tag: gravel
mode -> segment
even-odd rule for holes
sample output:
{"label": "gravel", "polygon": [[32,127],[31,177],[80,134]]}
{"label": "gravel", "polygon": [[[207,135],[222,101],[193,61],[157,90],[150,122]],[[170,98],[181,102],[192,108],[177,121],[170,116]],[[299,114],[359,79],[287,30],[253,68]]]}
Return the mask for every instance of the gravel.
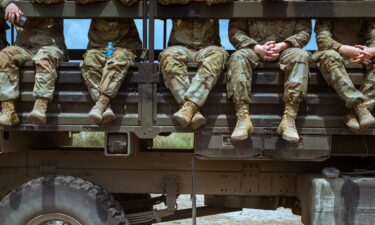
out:
{"label": "gravel", "polygon": [[[229,213],[215,215],[211,216],[201,217],[197,219],[197,225],[220,225],[222,224],[239,225],[302,225],[300,216],[293,215],[290,209],[280,208],[276,210],[267,210],[245,209],[241,211]],[[178,209],[190,208],[191,206],[190,195],[181,195],[178,200]],[[157,225],[192,225],[192,219],[186,219],[177,221],[161,223],[157,223]],[[204,196],[197,196],[197,206],[203,206],[204,200]],[[160,205],[156,208],[163,208],[163,205]]]}

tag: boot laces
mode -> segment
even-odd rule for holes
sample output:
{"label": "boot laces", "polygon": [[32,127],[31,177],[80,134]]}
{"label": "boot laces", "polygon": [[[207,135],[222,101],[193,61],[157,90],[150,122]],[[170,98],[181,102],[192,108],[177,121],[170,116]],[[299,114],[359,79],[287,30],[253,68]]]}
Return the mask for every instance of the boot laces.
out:
{"label": "boot laces", "polygon": [[238,116],[237,127],[244,127],[248,124],[246,123],[247,121],[246,122],[247,117],[246,114],[240,113],[236,116]]}

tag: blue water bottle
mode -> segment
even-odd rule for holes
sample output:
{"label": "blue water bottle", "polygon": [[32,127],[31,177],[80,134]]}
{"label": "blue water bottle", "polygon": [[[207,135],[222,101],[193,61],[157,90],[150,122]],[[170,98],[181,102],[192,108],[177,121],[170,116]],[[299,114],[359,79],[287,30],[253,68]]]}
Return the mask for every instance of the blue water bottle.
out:
{"label": "blue water bottle", "polygon": [[108,42],[106,50],[106,59],[109,59],[114,52],[113,44],[112,42]]}

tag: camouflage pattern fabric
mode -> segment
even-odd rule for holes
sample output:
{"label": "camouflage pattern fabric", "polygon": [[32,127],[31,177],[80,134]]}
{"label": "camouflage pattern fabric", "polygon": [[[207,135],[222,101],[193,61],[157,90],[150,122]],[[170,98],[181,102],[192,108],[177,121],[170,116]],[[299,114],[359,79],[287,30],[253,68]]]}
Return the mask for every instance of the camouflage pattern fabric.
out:
{"label": "camouflage pattern fabric", "polygon": [[350,63],[348,58],[340,54],[337,50],[343,45],[351,45],[362,44],[371,47],[375,47],[375,30],[374,21],[361,19],[347,19],[343,20],[318,20],[316,26],[315,31],[317,34],[317,42],[319,50],[313,55],[313,59],[316,61],[323,76],[329,85],[331,85],[336,91],[340,98],[344,100],[347,107],[350,108],[359,103],[365,102],[369,109],[373,108],[375,104],[375,90],[374,86],[375,82],[375,75],[374,64],[368,66],[368,74],[360,90],[357,90],[346,71],[345,66]]}
{"label": "camouflage pattern fabric", "polygon": [[[209,93],[212,89],[223,70],[229,54],[222,47],[214,46],[210,46],[197,51],[192,50],[183,46],[173,46],[166,49],[161,53],[159,58],[160,62],[160,69],[163,75],[166,86],[170,89],[177,102],[181,105],[186,101],[191,101],[201,107],[205,102]],[[198,72],[190,81],[188,74],[187,67],[187,63],[191,63],[193,62],[198,63]]]}
{"label": "camouflage pattern fabric", "polygon": [[309,42],[311,34],[311,20],[286,20],[264,19],[252,19],[248,20],[234,19],[230,20],[229,29],[229,35],[230,41],[236,49],[246,48],[258,44],[263,44],[269,41],[281,42],[284,41],[288,42],[294,47],[298,48],[302,48]]}
{"label": "camouflage pattern fabric", "polygon": [[112,42],[114,47],[124,48],[130,50],[137,50],[142,48],[142,44],[140,39],[139,34],[133,19],[93,19],[90,26],[89,33],[89,40],[88,49],[106,48],[108,42]]}
{"label": "camouflage pattern fabric", "polygon": [[1,8],[5,9],[5,7],[9,4],[13,2],[15,2],[15,0],[0,0],[0,4]]}
{"label": "camouflage pattern fabric", "polygon": [[309,53],[300,49],[307,44],[310,38],[311,30],[311,22],[308,20],[274,20],[262,19],[252,20],[231,20],[229,27],[230,41],[238,50],[231,56],[228,62],[227,85],[228,97],[233,99],[235,104],[250,103],[250,99],[252,75],[252,70],[262,61],[260,57],[251,47],[257,44],[263,44],[269,41],[281,42],[284,41],[291,43],[292,47],[284,50],[280,55],[278,61],[280,68],[285,72],[284,95],[284,102],[298,103],[301,102],[306,94],[307,90],[309,74]]}
{"label": "camouflage pattern fabric", "polygon": [[[220,46],[219,25],[219,21],[216,19],[174,19],[171,33],[168,46],[176,46],[174,45],[184,46],[196,50],[200,50],[203,48],[214,45],[216,46]],[[159,0],[159,3],[164,5],[179,4],[187,4],[192,0]],[[229,3],[234,1],[232,0],[205,0],[206,4],[211,5],[223,3]]]}
{"label": "camouflage pattern fabric", "polygon": [[187,47],[195,50],[199,50],[206,47],[214,45],[216,46],[220,46],[219,25],[218,20],[214,19],[176,19],[172,20],[173,24],[171,33],[168,45],[173,46],[178,45]]}
{"label": "camouflage pattern fabric", "polygon": [[85,55],[81,70],[83,78],[92,98],[95,102],[98,101],[100,94],[106,95],[111,98],[115,97],[125,77],[128,70],[133,64],[136,57],[131,51],[125,49],[119,48],[115,48],[114,54],[107,60],[106,57],[106,49],[92,49],[87,51]]}
{"label": "camouflage pattern fabric", "polygon": [[52,100],[57,76],[56,69],[58,65],[58,62],[64,58],[64,52],[55,46],[46,46],[36,50],[30,50],[16,46],[11,46],[4,49],[0,52],[0,101],[15,100],[19,98],[19,66],[28,61],[33,62],[36,67],[35,82],[33,94],[34,98],[44,98]]}
{"label": "camouflage pattern fabric", "polygon": [[[288,48],[281,53],[278,61],[280,67],[284,72],[285,76],[284,87],[284,102],[300,103],[306,95],[308,83],[309,65],[308,67],[309,59],[309,53],[299,48]],[[255,51],[249,48],[244,48],[233,53],[228,62],[227,83],[228,98],[233,98],[234,103],[236,104],[250,103],[250,99],[252,75],[252,70],[262,61]]]}
{"label": "camouflage pattern fabric", "polygon": [[23,28],[17,28],[17,39],[15,45],[30,50],[35,51],[45,46],[54,46],[58,48],[64,52],[67,58],[67,49],[65,43],[63,32],[64,30],[63,23],[63,19],[47,19],[29,19]]}
{"label": "camouflage pattern fabric", "polygon": [[[96,102],[101,94],[105,95],[111,98],[115,97],[125,77],[128,70],[133,64],[136,58],[135,52],[143,47],[133,19],[93,19],[90,26],[88,51],[86,53],[81,67],[82,75],[84,79],[93,100]],[[114,54],[108,59],[106,59],[106,47],[108,42],[112,42],[115,49]]]}

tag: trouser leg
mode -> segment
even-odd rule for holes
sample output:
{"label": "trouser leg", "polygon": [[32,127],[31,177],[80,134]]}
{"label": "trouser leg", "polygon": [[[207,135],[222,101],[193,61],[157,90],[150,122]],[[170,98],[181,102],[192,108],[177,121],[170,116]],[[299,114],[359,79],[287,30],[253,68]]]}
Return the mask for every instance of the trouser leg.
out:
{"label": "trouser leg", "polygon": [[166,87],[169,88],[172,94],[175,98],[179,105],[183,105],[185,101],[184,99],[186,91],[187,91],[190,85],[190,81],[188,75],[187,63],[189,62],[192,57],[193,53],[192,51],[182,46],[173,46],[166,49],[161,53],[159,58],[160,62],[160,69],[163,75]]}
{"label": "trouser leg", "polygon": [[309,75],[309,56],[308,52],[298,48],[288,48],[281,53],[280,58],[280,67],[284,72],[285,76],[284,87],[284,102],[287,103],[291,102],[299,104],[304,98],[307,92],[308,83]]}
{"label": "trouser leg", "polygon": [[133,65],[136,56],[131,52],[125,49],[116,49],[113,55],[108,59],[106,64],[104,68],[103,75],[99,86],[99,90],[100,94],[107,96],[110,98],[114,98],[117,94],[118,90],[119,90],[126,75],[130,67]]}
{"label": "trouser leg", "polygon": [[206,48],[199,51],[196,57],[196,61],[198,62],[198,71],[192,80],[191,84],[185,95],[185,100],[190,101],[201,107],[205,102],[209,93],[215,85],[218,78],[224,69],[228,56],[228,54],[223,48],[215,46],[211,46]]}
{"label": "trouser leg", "polygon": [[365,106],[371,111],[373,110],[375,103],[375,66],[374,64],[370,66],[369,66],[366,78],[360,90],[364,96],[365,101],[364,102]]}
{"label": "trouser leg", "polygon": [[250,99],[252,76],[252,71],[257,65],[260,61],[260,59],[256,52],[249,48],[245,48],[247,49],[242,49],[237,51],[233,53],[228,61],[227,82],[227,88],[228,98],[232,98],[234,103],[237,105],[240,104],[250,104]]}
{"label": "trouser leg", "polygon": [[348,108],[352,108],[356,105],[364,102],[364,97],[362,93],[356,89],[347,72],[344,66],[344,60],[342,56],[337,52],[333,50],[327,50],[320,53],[318,65],[321,72],[327,83],[333,87],[336,91],[341,99],[345,101],[345,103]]}
{"label": "trouser leg", "polygon": [[32,54],[28,51],[22,48],[14,46],[11,46],[4,49],[0,52],[0,101],[18,100],[19,94],[19,66],[32,59]]}
{"label": "trouser leg", "polygon": [[64,56],[64,52],[58,48],[53,46],[47,46],[41,48],[36,54],[33,58],[34,63],[36,67],[35,82],[33,94],[34,98],[39,98],[48,99],[50,102],[53,98],[53,94],[55,89],[55,82],[57,78],[57,74],[56,69],[60,60],[62,60]]}
{"label": "trouser leg", "polygon": [[83,79],[92,98],[94,102],[98,101],[100,95],[99,91],[99,87],[102,77],[103,70],[106,62],[105,50],[101,49],[91,49],[86,52],[84,58],[83,63],[82,61],[81,71]]}

